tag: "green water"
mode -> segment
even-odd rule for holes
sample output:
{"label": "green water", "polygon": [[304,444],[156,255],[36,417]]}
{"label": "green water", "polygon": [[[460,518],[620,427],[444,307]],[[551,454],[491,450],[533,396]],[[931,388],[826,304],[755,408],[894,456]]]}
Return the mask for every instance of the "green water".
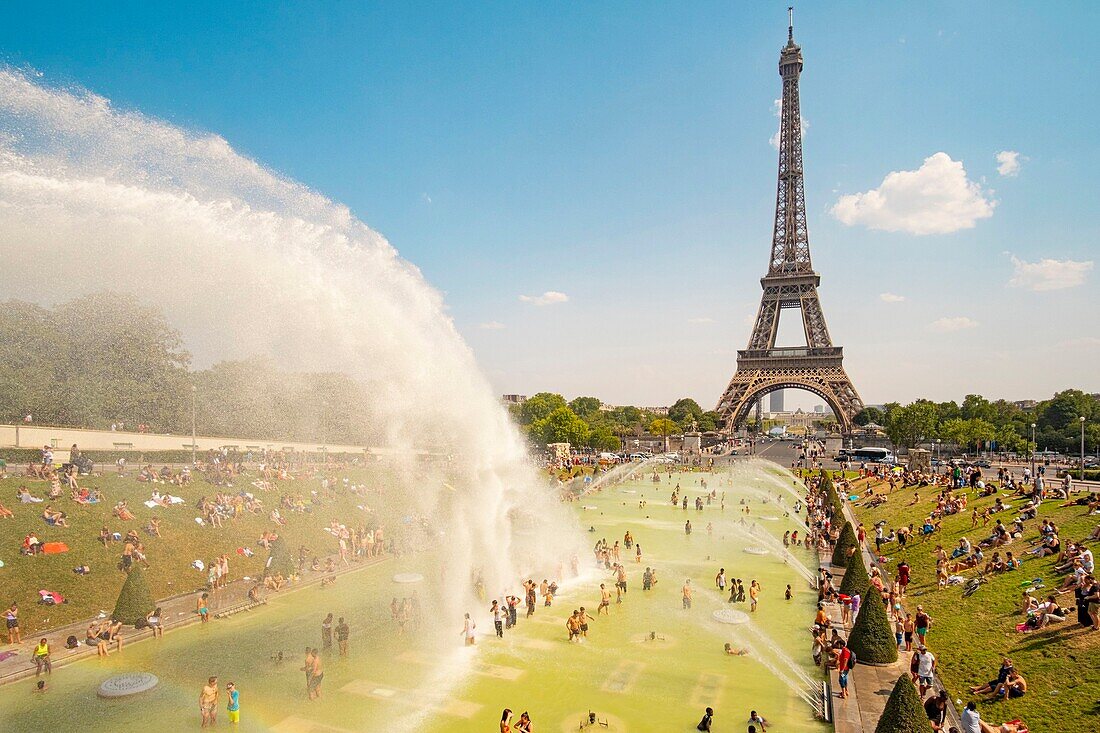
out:
{"label": "green water", "polygon": [[[568,644],[564,624],[567,613],[582,604],[592,612],[599,603],[598,582],[614,585],[609,575],[592,571],[557,598],[552,608],[538,607],[534,619],[526,620],[521,606],[519,625],[497,640],[484,607],[476,616],[481,635],[475,648],[462,648],[460,618],[445,626],[447,634],[397,636],[389,614],[389,600],[415,588],[429,602],[438,573],[432,552],[387,563],[344,577],[328,589],[314,587],[272,598],[266,608],[170,633],[161,640],[136,643],[106,660],[91,659],[56,670],[46,694],[36,694],[31,680],[0,688],[0,731],[52,731],[79,728],[88,731],[170,731],[198,729],[197,696],[207,676],[217,674],[222,686],[232,679],[241,691],[241,730],[292,733],[334,731],[495,731],[502,707],[530,711],[539,732],[575,730],[590,709],[610,723],[608,731],[692,731],[706,705],[716,709],[715,731],[743,731],[750,709],[759,710],[778,731],[825,731],[813,718],[812,710],[762,663],[762,656],[783,668],[778,656],[742,626],[719,625],[710,618],[715,609],[733,607],[748,612],[748,604],[731,606],[718,597],[712,579],[721,565],[730,577],[759,580],[764,591],[752,624],[801,665],[809,658],[808,626],[817,597],[807,583],[777,557],[743,553],[744,546],[762,544],[736,536],[732,527],[741,516],[740,491],[708,481],[727,497],[724,513],[716,502],[701,512],[668,505],[672,483],[679,481],[691,501],[702,492],[697,475],[683,474],[656,487],[647,480],[612,487],[578,501],[576,509],[590,545],[603,536],[613,543],[629,529],[644,551],[640,566],[624,551],[629,576],[626,600],[593,622],[586,643]],[[300,660],[306,644],[319,645],[320,618],[330,611],[348,618],[353,631],[349,658],[327,655],[323,700],[306,701]],[[162,679],[157,689],[126,701],[97,699],[95,689],[110,673],[149,670]],[[750,495],[751,519],[776,536],[797,526],[782,518],[783,508]],[[641,572],[646,564],[658,568],[659,584],[647,594],[641,590]],[[725,641],[750,642],[754,654],[728,657],[721,651]],[[697,590],[692,610],[682,610],[680,587],[689,576]],[[394,572],[422,572],[428,580],[413,586],[392,583]],[[766,492],[775,490],[762,476],[738,477],[741,487],[750,482]],[[269,658],[280,649],[287,659],[280,665]],[[788,582],[796,592],[792,601],[783,600]],[[686,518],[695,526],[691,537],[683,529]],[[591,566],[590,555],[581,557],[582,570]]]}

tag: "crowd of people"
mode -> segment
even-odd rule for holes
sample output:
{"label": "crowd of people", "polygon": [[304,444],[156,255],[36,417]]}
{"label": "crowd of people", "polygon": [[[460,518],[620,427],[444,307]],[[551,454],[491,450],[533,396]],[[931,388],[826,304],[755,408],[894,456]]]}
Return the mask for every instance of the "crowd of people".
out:
{"label": "crowd of people", "polygon": [[[1093,556],[1082,540],[1062,548],[1057,526],[1049,519],[1037,520],[1038,506],[1051,498],[1067,499],[1066,486],[1045,490],[1040,476],[1016,480],[1008,469],[1000,468],[995,482],[986,483],[980,467],[952,465],[937,473],[861,470],[854,480],[832,479],[840,496],[860,499],[865,507],[881,506],[899,487],[936,488],[932,496],[923,500],[918,492],[907,506],[930,505],[921,527],[907,525],[886,532],[883,521],[875,525],[873,545],[863,524],[857,522],[857,551],[867,550],[875,561],[870,569],[868,593],[880,593],[900,652],[908,654],[909,672],[934,731],[956,730],[948,722],[949,695],[934,682],[939,661],[930,648],[929,634],[935,622],[920,603],[908,611],[906,592],[913,572],[904,557],[896,563],[893,581],[882,576],[886,553],[893,544],[900,552],[915,541],[934,542],[943,517],[964,513],[972,496],[995,496],[994,504],[983,512],[971,511],[971,527],[994,525],[977,542],[963,536],[950,553],[937,543],[932,551],[936,564],[936,589],[961,584],[965,599],[993,574],[1018,572],[1029,557],[1058,556],[1055,571],[1066,575],[1063,581],[1040,601],[1034,594],[1044,586],[1040,578],[1023,583],[1020,632],[1032,631],[1065,621],[1074,611],[1058,603],[1060,594],[1074,592],[1079,623],[1096,629],[1098,620],[1089,610],[1100,609],[1100,587],[1093,576]],[[815,661],[838,669],[842,698],[847,696],[847,677],[855,662],[840,631],[852,627],[861,600],[858,595],[843,598],[833,587],[831,573],[823,567],[819,584],[821,600],[813,628]],[[1028,681],[1006,656],[996,676],[988,682],[970,687],[970,695],[988,695],[990,700],[1021,697],[1029,693]],[[827,548],[836,543],[844,517],[834,517],[819,477],[809,478],[812,528],[827,537]],[[1022,733],[1028,726],[1018,719],[995,725],[982,720],[975,700],[958,713],[964,733]],[[842,604],[841,623],[833,624],[825,610],[829,602]],[[1084,498],[1062,504],[1088,506]],[[1030,541],[1023,538],[1034,531],[1038,534]]]}

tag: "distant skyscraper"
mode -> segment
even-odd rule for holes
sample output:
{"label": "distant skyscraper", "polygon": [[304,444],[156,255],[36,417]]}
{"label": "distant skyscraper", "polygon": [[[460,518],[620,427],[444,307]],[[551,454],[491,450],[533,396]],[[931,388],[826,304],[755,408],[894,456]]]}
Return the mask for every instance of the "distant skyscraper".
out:
{"label": "distant skyscraper", "polygon": [[774,413],[783,412],[784,410],[784,390],[780,389],[770,394],[770,412]]}
{"label": "distant skyscraper", "polygon": [[816,405],[814,408],[814,412],[817,413],[824,413],[825,409],[825,405]]}

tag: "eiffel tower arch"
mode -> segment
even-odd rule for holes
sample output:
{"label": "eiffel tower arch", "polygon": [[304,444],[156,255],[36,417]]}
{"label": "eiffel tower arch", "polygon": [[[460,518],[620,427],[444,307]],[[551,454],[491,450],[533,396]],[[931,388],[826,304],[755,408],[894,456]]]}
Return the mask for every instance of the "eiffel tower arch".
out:
{"label": "eiffel tower arch", "polygon": [[[788,42],[781,51],[779,69],[782,80],[782,101],[777,193],[770,264],[767,273],[761,280],[763,295],[747,348],[738,351],[736,371],[716,407],[727,430],[731,431],[742,424],[752,406],[769,393],[779,389],[803,389],[820,396],[832,409],[843,433],[851,433],[854,418],[863,408],[863,403],[844,370],[842,347],[833,345],[818,296],[820,276],[813,268],[810,253],[805,203],[799,91],[799,79],[803,66],[801,48],[793,42],[793,20],[788,26]],[[795,307],[801,311],[805,346],[777,348],[776,339],[781,312]]]}

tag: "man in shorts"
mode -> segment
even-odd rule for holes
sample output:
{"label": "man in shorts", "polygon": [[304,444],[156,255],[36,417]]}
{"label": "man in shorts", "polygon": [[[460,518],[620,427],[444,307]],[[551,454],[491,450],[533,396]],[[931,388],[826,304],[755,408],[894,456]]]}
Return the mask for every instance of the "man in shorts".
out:
{"label": "man in shorts", "polygon": [[837,669],[839,674],[840,698],[848,698],[848,676],[850,671],[852,656],[851,652],[847,647],[845,641],[841,640],[839,650],[836,657],[837,663]]}
{"label": "man in shorts", "polygon": [[320,699],[324,673],[322,660],[318,649],[314,648],[311,650],[312,658],[312,665],[309,671],[310,675],[308,684],[309,692],[308,698],[311,700]]}
{"label": "man in shorts", "polygon": [[932,688],[933,684],[933,676],[936,666],[937,661],[934,655],[929,651],[925,645],[921,644],[918,648],[918,671],[919,693],[922,699],[928,690]]}
{"label": "man in shorts", "polygon": [[228,700],[227,709],[227,716],[230,723],[235,725],[239,723],[240,716],[239,693],[233,682],[229,682],[226,687]]}
{"label": "man in shorts", "polygon": [[216,676],[213,676],[208,679],[208,683],[202,689],[199,700],[199,706],[202,719],[201,727],[205,728],[209,726],[212,727],[216,725],[216,716],[219,693]]}
{"label": "man in shorts", "polygon": [[601,613],[609,615],[610,597],[610,592],[606,589],[605,584],[601,583],[600,588],[601,599],[597,611],[597,615]]}
{"label": "man in shorts", "polygon": [[687,579],[682,589],[682,608],[690,611],[692,599],[692,590],[690,582],[690,579]]}

